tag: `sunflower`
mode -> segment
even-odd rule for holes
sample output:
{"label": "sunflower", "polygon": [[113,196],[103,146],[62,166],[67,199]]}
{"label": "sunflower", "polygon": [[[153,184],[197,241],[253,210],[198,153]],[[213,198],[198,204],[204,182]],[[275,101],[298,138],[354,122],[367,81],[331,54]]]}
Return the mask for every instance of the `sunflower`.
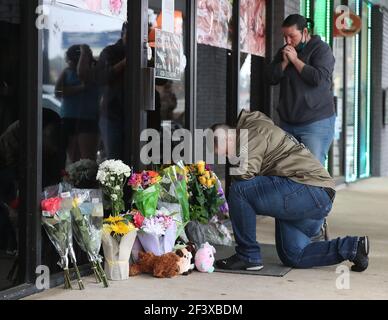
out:
{"label": "sunflower", "polygon": [[120,222],[113,224],[112,223],[111,228],[113,233],[119,235],[124,235],[130,232],[135,230],[135,226],[131,223]]}
{"label": "sunflower", "polygon": [[119,216],[109,216],[108,218],[104,219],[104,222],[113,224],[119,222],[123,221],[124,219],[123,217]]}

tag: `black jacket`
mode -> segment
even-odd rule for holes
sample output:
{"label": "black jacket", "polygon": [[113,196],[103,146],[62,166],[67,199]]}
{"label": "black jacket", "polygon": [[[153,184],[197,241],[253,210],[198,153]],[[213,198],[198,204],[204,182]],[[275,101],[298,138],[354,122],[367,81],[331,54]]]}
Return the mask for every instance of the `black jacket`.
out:
{"label": "black jacket", "polygon": [[280,98],[278,110],[281,120],[290,124],[306,124],[321,120],[329,117],[335,114],[333,90],[332,87],[332,77],[335,61],[333,54],[329,45],[323,41],[319,36],[312,36],[310,40],[302,51],[298,53],[298,58],[306,64],[301,73],[298,72],[291,62],[283,72],[281,67],[282,57],[282,47],[278,52],[272,62],[268,65],[266,70],[267,78],[271,85],[276,85],[280,83]]}

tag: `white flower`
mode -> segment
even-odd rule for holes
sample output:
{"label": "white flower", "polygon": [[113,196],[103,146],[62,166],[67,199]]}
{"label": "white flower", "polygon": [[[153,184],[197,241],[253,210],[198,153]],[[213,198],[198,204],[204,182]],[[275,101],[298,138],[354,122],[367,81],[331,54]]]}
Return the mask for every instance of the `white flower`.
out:
{"label": "white flower", "polygon": [[150,219],[146,218],[143,223],[142,230],[147,233],[152,234],[153,234],[156,236],[160,236],[165,235],[165,231],[166,231],[161,223],[157,223],[154,219]]}
{"label": "white flower", "polygon": [[115,190],[121,190],[121,188],[118,184],[115,188]]}
{"label": "white flower", "polygon": [[118,198],[119,197],[115,194],[112,194],[111,196],[112,200],[116,201]]}
{"label": "white flower", "polygon": [[129,177],[131,173],[131,171],[130,167],[126,165],[120,160],[107,160],[100,164],[99,169],[97,175],[97,180],[104,184],[107,175],[109,174],[111,178],[109,179],[113,181],[117,179],[121,179],[122,176]]}

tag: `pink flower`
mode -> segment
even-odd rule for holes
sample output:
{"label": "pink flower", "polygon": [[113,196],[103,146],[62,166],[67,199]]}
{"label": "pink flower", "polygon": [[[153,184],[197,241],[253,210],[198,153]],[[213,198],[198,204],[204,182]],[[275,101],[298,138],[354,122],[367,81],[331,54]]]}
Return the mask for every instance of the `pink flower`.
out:
{"label": "pink flower", "polygon": [[42,200],[41,205],[43,211],[47,211],[51,213],[53,215],[60,209],[61,205],[62,199],[58,197],[54,198],[50,198],[45,200]]}
{"label": "pink flower", "polygon": [[110,0],[109,3],[111,12],[116,15],[120,13],[122,6],[122,0]]}

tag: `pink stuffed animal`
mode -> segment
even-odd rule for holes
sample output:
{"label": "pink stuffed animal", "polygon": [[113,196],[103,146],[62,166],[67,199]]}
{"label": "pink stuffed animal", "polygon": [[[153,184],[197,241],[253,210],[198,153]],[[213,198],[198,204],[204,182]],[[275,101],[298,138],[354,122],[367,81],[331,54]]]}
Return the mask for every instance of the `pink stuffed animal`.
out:
{"label": "pink stuffed animal", "polygon": [[195,265],[198,271],[203,272],[212,273],[214,270],[214,266],[213,266],[215,259],[214,255],[216,252],[215,248],[208,243],[207,241],[205,244],[202,244],[201,248],[198,250],[195,256]]}

